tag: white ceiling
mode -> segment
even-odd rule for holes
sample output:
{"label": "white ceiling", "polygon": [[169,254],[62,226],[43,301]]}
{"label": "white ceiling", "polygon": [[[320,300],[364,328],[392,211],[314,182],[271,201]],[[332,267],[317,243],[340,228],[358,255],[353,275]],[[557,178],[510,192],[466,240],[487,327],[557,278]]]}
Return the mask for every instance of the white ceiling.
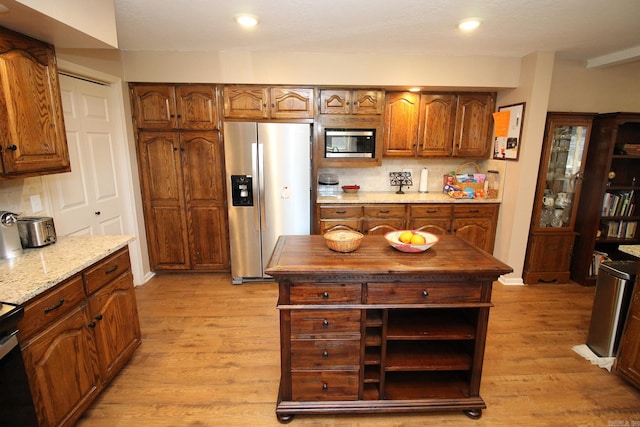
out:
{"label": "white ceiling", "polygon": [[[348,0],[114,0],[119,50],[242,51],[270,51],[308,53],[387,53],[417,55],[477,55],[521,57],[536,51],[556,51],[559,58],[578,60],[594,60],[606,55],[640,58],[640,0]],[[253,13],[262,20],[257,27],[250,31],[239,29],[231,17],[240,12]],[[484,24],[473,34],[462,34],[455,26],[458,21],[473,16],[483,18]]]}

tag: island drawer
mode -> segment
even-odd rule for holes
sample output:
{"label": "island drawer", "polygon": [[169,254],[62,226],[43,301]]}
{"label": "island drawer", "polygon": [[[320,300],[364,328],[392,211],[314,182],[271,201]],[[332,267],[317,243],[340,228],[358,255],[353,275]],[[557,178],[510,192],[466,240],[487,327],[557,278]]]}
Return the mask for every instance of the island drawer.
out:
{"label": "island drawer", "polygon": [[291,373],[292,387],[292,400],[297,401],[317,401],[340,400],[357,400],[358,396],[359,374],[358,370],[320,370],[316,371],[294,371]]}
{"label": "island drawer", "polygon": [[91,294],[96,291],[104,285],[124,272],[130,270],[130,261],[128,249],[125,247],[87,270],[83,273],[84,277],[86,290],[87,294]]}
{"label": "island drawer", "polygon": [[361,205],[354,206],[336,205],[321,205],[320,208],[320,219],[335,219],[361,217],[363,213],[363,209]]}
{"label": "island drawer", "polygon": [[369,205],[364,207],[364,213],[366,217],[377,218],[405,218],[405,205],[390,205],[384,204],[386,205]]}
{"label": "island drawer", "polygon": [[478,283],[457,283],[453,284],[445,283],[369,283],[367,291],[367,304],[442,304],[465,303],[481,302],[482,286]]}
{"label": "island drawer", "polygon": [[361,310],[292,310],[290,315],[291,319],[291,333],[292,337],[309,337],[336,334],[345,335],[343,334],[360,335]]}
{"label": "island drawer", "polygon": [[290,300],[292,304],[333,304],[356,303],[360,303],[361,299],[361,284],[321,284],[295,283],[290,286]]}
{"label": "island drawer", "polygon": [[23,342],[39,331],[64,315],[83,302],[85,296],[82,279],[80,275],[76,275],[67,281],[56,286],[32,302],[25,305],[24,310],[24,316],[19,323],[18,327],[21,341]]}
{"label": "island drawer", "polygon": [[295,339],[291,341],[291,365],[292,369],[321,369],[356,368],[359,366],[360,354],[360,338],[352,339]]}
{"label": "island drawer", "polygon": [[417,205],[410,205],[409,218],[450,218],[452,215],[452,206],[448,204],[421,204]]}
{"label": "island drawer", "polygon": [[327,220],[320,220],[320,234],[323,234],[328,231],[332,231],[334,229],[342,229],[346,228],[360,232],[362,231],[362,219],[353,219],[333,220],[335,219]]}

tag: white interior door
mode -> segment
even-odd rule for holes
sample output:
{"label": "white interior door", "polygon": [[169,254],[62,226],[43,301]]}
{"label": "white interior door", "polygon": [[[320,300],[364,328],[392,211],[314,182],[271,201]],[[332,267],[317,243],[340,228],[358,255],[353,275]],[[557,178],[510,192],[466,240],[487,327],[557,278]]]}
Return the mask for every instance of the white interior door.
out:
{"label": "white interior door", "polygon": [[113,100],[111,86],[61,74],[59,75],[65,124],[72,172],[47,176],[46,180],[52,203],[52,215],[55,220],[56,232],[60,235],[105,235],[126,234],[128,220],[123,185],[118,179],[127,175],[120,169],[126,167],[127,162],[124,156],[125,142],[120,136],[118,118]]}

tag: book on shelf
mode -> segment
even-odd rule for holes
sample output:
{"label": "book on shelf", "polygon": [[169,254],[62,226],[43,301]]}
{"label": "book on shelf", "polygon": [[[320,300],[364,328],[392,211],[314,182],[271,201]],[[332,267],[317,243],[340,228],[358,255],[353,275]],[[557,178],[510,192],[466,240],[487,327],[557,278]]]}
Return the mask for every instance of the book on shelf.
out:
{"label": "book on shelf", "polygon": [[634,239],[636,234],[637,226],[637,221],[631,221],[614,220],[610,221],[603,221],[602,234],[601,232],[602,237],[606,238],[617,239]]}
{"label": "book on shelf", "polygon": [[640,144],[624,144],[622,148],[623,148],[624,152],[630,155],[640,155]]}
{"label": "book on shelf", "polygon": [[610,191],[606,192],[603,198],[603,201],[601,213],[602,216],[631,216],[635,210],[635,203],[634,198],[635,194],[635,190],[629,190],[627,191]]}

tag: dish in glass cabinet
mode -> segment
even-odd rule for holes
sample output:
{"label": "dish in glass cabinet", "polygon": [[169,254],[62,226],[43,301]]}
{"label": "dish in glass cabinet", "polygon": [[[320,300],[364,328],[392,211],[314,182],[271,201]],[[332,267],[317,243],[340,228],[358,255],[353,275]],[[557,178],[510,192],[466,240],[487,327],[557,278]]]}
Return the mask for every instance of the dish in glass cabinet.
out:
{"label": "dish in glass cabinet", "polygon": [[[423,252],[431,247],[439,241],[439,237],[431,233],[411,230],[400,230],[387,233],[384,236],[388,243],[397,250],[410,253]],[[424,239],[424,243],[412,243],[411,240],[407,240],[411,234],[411,236],[419,235]],[[413,242],[415,242],[416,238],[414,238]]]}

